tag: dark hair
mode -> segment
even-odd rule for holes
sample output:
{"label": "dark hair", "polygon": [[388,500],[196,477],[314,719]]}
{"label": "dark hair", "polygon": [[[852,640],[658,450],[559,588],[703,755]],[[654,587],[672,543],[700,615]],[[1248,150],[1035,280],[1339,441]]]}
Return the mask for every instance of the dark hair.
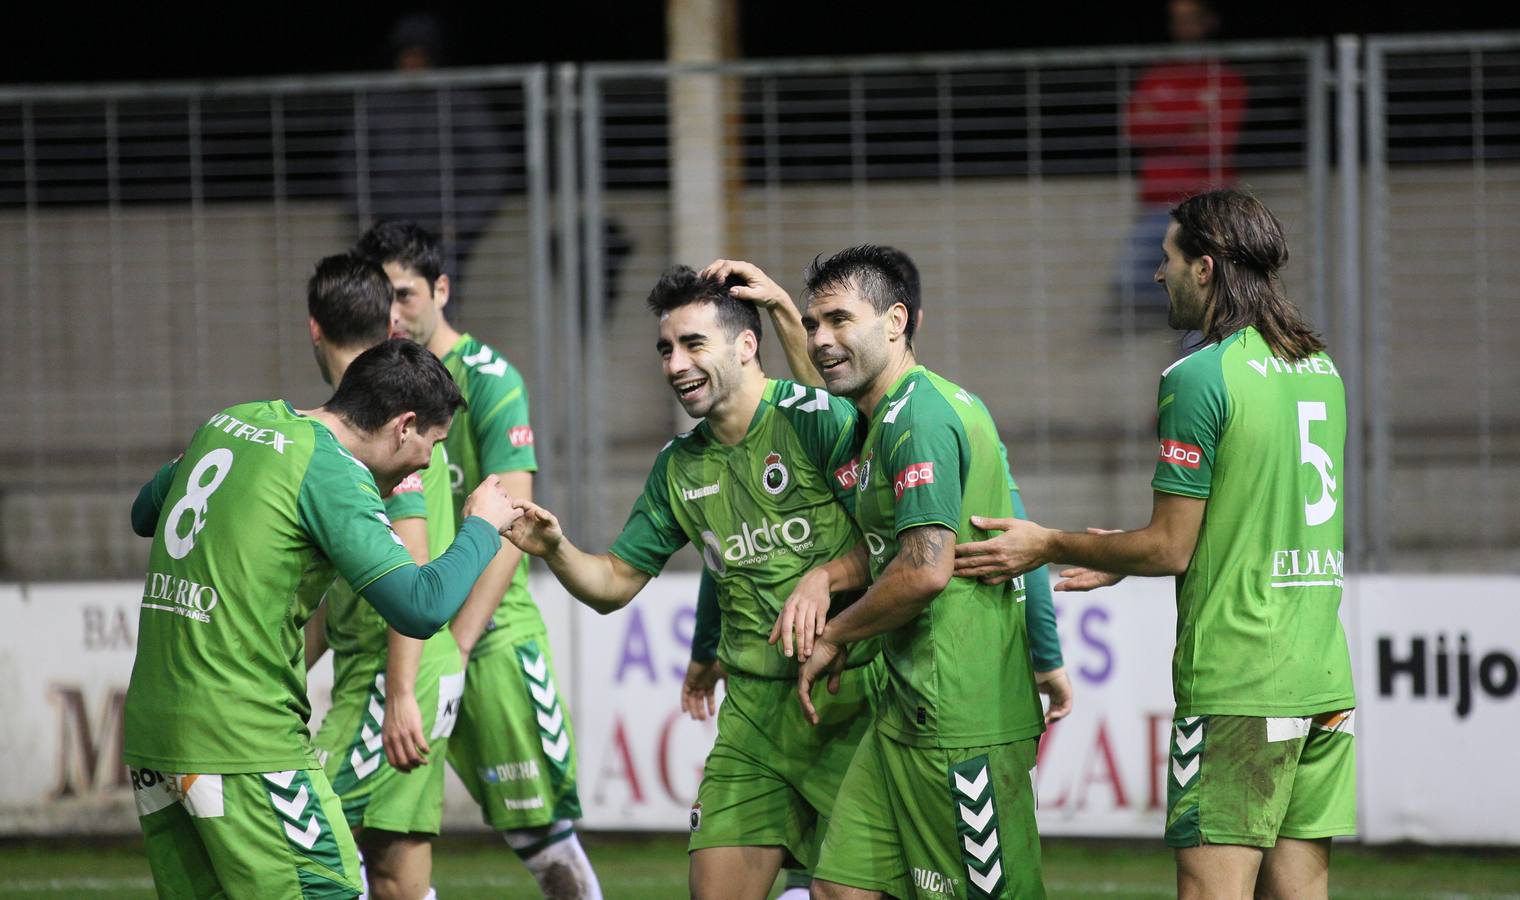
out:
{"label": "dark hair", "polygon": [[391,307],[394,295],[390,281],[379,266],[354,253],[343,253],[319,260],[307,286],[308,313],[320,327],[326,340],[339,347],[370,347],[385,340],[389,333]]}
{"label": "dark hair", "polygon": [[921,299],[917,289],[917,269],[902,251],[880,245],[865,244],[845,249],[825,259],[820,253],[805,270],[805,295],[809,301],[820,294],[837,292],[852,287],[881,314],[900,302],[908,312],[905,333],[910,346],[916,331]]}
{"label": "dark hair", "polygon": [[393,262],[415,271],[427,281],[430,291],[443,271],[444,254],[441,241],[437,236],[413,222],[393,221],[380,222],[364,234],[356,246],[356,251],[381,266]]}
{"label": "dark hair", "polygon": [[665,270],[647,297],[648,308],[658,316],[687,305],[711,303],[716,307],[718,321],[730,339],[735,338],[744,330],[752,330],[758,343],[763,334],[759,311],[753,303],[732,297],[727,290],[733,284],[744,284],[743,280],[734,276],[727,282],[720,282],[714,277],[700,275],[689,266],[677,265]]}
{"label": "dark hair", "polygon": [[894,247],[886,246],[880,246],[881,251],[895,261],[898,273],[909,296],[913,301],[916,308],[921,307],[922,302],[920,273],[915,263],[907,253]]}
{"label": "dark hair", "polygon": [[1240,189],[1222,189],[1192,196],[1170,211],[1170,217],[1179,224],[1175,242],[1188,263],[1206,255],[1215,261],[1202,333],[1204,343],[1215,343],[1248,326],[1254,326],[1277,355],[1296,361],[1324,349],[1324,343],[1302,319],[1296,307],[1286,298],[1278,272],[1290,256],[1280,222],[1254,195]]}
{"label": "dark hair", "polygon": [[430,351],[408,339],[396,338],[382,342],[359,355],[349,366],[335,392],[323,407],[360,431],[373,432],[396,416],[409,411],[416,413],[418,429],[424,431],[448,423],[456,411],[467,406],[456,383],[443,365]]}

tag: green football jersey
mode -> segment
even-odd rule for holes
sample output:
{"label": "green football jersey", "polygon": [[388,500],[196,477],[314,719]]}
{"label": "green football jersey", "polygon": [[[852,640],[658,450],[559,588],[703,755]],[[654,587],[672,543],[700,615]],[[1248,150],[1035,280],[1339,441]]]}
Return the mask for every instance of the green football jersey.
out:
{"label": "green football jersey", "polygon": [[[469,407],[457,412],[444,446],[448,455],[456,526],[461,520],[464,500],[486,475],[500,472],[537,470],[527,392],[520,374],[504,357],[466,333],[441,359],[461,389]],[[519,637],[544,631],[542,616],[527,589],[528,559],[524,554],[500,605],[472,653],[478,656],[514,642]]]}
{"label": "green football jersey", "polygon": [[[853,505],[855,412],[850,404],[822,389],[771,379],[742,441],[730,446],[715,440],[706,421],[670,442],[658,455],[642,493],[610,552],[642,572],[656,576],[672,554],[690,541],[701,547],[704,564],[715,580],[722,625],[718,657],[729,670],[767,678],[796,678],[796,661],[782,655],[780,644],[768,644],[769,635],[796,581],[808,570],[848,552],[860,542],[848,510]],[[850,665],[866,663],[877,651],[871,640],[851,649]]]}
{"label": "green football jersey", "polygon": [[[889,677],[878,713],[878,730],[895,741],[916,746],[948,748],[992,745],[1034,737],[1043,731],[1043,716],[1031,667],[1021,590],[1011,582],[991,586],[976,579],[953,578],[919,616],[887,633],[882,647]],[[918,526],[938,525],[955,531],[958,543],[983,540],[990,534],[969,524],[971,515],[1011,517],[1010,479],[992,417],[977,397],[918,365],[894,383],[872,413],[860,460],[855,514],[868,545],[872,578],[877,578],[897,554],[899,533]]]}
{"label": "green football jersey", "polygon": [[230,406],[198,429],[173,471],[154,533],[141,607],[136,657],[125,704],[125,760],[129,765],[179,773],[254,773],[318,767],[309,743],[303,625],[337,574],[361,591],[380,577],[413,562],[390,526],[372,474],[319,421],[299,415],[283,400]]}
{"label": "green football jersey", "polygon": [[[385,499],[386,512],[392,522],[408,518],[425,518],[428,531],[428,559],[435,559],[449,547],[456,532],[445,456],[441,442],[436,444],[428,467],[408,476]],[[376,609],[354,592],[344,580],[337,578],[325,596],[328,608],[325,624],[327,641],[335,656],[363,656],[371,658],[373,667],[383,666],[389,647],[389,625]],[[458,645],[444,628],[424,645],[424,658],[459,653]]]}
{"label": "green football jersey", "polygon": [[1248,327],[1173,364],[1162,375],[1158,397],[1159,455],[1152,486],[1156,490],[1208,501],[1193,558],[1178,582],[1177,643],[1172,667],[1177,715],[1305,716],[1354,706],[1348,646],[1338,615],[1344,576],[1342,498],[1346,419],[1343,381],[1330,358],[1323,352],[1293,363],[1276,357],[1256,330]]}

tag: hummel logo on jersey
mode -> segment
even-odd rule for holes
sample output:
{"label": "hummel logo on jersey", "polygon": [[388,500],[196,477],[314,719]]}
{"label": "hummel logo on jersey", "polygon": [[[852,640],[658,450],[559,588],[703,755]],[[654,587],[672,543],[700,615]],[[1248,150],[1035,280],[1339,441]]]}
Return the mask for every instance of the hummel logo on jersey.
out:
{"label": "hummel logo on jersey", "polygon": [[534,442],[534,436],[533,429],[529,426],[516,426],[509,429],[509,441],[513,447],[533,446]]}
{"label": "hummel logo on jersey", "polygon": [[933,462],[923,462],[909,465],[894,478],[894,494],[896,499],[900,500],[905,490],[922,484],[933,483],[934,479]]}
{"label": "hummel logo on jersey", "polygon": [[1201,461],[1201,449],[1197,446],[1169,439],[1163,439],[1160,443],[1159,461],[1172,463],[1190,469],[1199,469]]}
{"label": "hummel logo on jersey", "polygon": [[720,489],[720,484],[716,482],[711,484],[696,488],[691,488],[683,489],[682,492],[684,499],[691,501],[718,494]]}
{"label": "hummel logo on jersey", "polygon": [[494,353],[487,347],[483,346],[474,354],[461,355],[461,360],[467,365],[482,373],[497,376],[503,376],[506,371],[506,360],[495,357]]}
{"label": "hummel logo on jersey", "polygon": [[859,462],[857,457],[834,471],[834,475],[841,488],[848,490],[855,488],[859,479]]}

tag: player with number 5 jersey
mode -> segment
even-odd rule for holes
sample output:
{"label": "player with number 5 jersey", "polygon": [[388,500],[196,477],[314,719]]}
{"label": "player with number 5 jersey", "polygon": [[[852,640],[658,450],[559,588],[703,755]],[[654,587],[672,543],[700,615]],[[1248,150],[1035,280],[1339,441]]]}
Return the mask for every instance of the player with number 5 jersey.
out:
{"label": "player with number 5 jersey", "polygon": [[1288,256],[1281,225],[1259,200],[1241,190],[1199,194],[1173,209],[1156,278],[1169,295],[1172,327],[1201,331],[1204,345],[1163,372],[1157,402],[1158,444],[1152,521],[1143,529],[1118,534],[1068,534],[1013,521],[987,521],[1004,535],[962,548],[956,572],[974,576],[1005,574],[1055,560],[1079,564],[1056,589],[1083,590],[1114,583],[1125,574],[1177,576],[1177,640],[1172,667],[1176,708],[1168,772],[1167,843],[1178,849],[1180,895],[1327,895],[1331,836],[1355,834],[1354,695],[1347,642],[1338,616],[1345,571],[1343,551],[1345,396],[1341,373],[1283,293],[1278,273]]}

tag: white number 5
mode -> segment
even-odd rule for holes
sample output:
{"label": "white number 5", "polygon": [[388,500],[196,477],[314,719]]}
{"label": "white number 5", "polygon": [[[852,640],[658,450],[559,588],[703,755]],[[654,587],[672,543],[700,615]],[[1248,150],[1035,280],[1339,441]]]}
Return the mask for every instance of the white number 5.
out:
{"label": "white number 5", "polygon": [[1320,477],[1322,492],[1319,499],[1311,503],[1306,500],[1304,508],[1307,525],[1316,526],[1328,521],[1334,515],[1337,505],[1334,494],[1338,482],[1332,474],[1333,462],[1324,448],[1312,442],[1309,437],[1309,427],[1311,422],[1327,420],[1326,404],[1322,402],[1298,402],[1298,426],[1300,441],[1301,464],[1313,465]]}

